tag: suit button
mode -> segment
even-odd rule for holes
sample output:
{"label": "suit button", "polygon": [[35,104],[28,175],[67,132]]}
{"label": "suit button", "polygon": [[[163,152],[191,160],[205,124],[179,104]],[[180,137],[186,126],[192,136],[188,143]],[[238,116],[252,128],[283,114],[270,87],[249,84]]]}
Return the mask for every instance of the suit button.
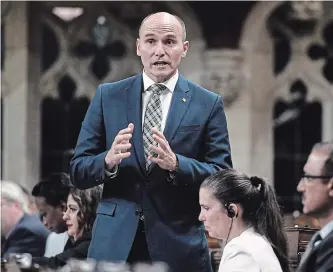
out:
{"label": "suit button", "polygon": [[135,215],[140,215],[140,211],[138,210],[136,210],[135,213]]}

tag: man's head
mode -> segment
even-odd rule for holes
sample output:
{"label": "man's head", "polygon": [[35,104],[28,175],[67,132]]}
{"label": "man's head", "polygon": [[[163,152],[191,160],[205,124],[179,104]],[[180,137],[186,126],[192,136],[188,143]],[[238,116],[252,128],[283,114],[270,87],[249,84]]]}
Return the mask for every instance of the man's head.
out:
{"label": "man's head", "polygon": [[21,185],[19,185],[23,192],[24,193],[26,202],[28,207],[29,213],[30,215],[34,215],[38,214],[38,210],[36,205],[34,199],[30,193],[27,189],[27,188]]}
{"label": "man's head", "polygon": [[1,235],[6,236],[11,229],[20,221],[24,214],[29,212],[24,193],[18,184],[10,181],[1,181]]}
{"label": "man's head", "polygon": [[163,12],[159,12],[148,16],[143,20],[139,30],[139,37],[136,44],[137,48],[137,55],[141,57],[142,64],[143,64],[145,73],[156,82],[163,82],[169,79],[176,73],[182,57],[185,57],[190,43],[186,39],[186,29],[183,21],[179,17]]}
{"label": "man's head", "polygon": [[297,187],[297,190],[302,193],[303,212],[306,214],[317,217],[320,219],[325,219],[333,215],[333,141],[331,142],[325,142],[317,144],[314,146],[303,169],[304,171],[304,176],[299,183]]}
{"label": "man's head", "polygon": [[56,173],[51,175],[48,179],[42,181],[35,185],[32,191],[32,195],[35,197],[35,201],[41,217],[43,224],[49,229],[54,232],[59,233],[66,231],[67,227],[62,217],[64,212],[66,211],[68,194],[71,186],[70,180],[68,175],[64,173]]}

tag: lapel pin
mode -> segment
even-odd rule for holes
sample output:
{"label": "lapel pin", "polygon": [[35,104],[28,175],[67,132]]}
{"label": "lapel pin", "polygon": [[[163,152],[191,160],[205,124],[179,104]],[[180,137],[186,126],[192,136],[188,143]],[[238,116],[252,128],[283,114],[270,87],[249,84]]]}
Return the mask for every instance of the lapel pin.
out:
{"label": "lapel pin", "polygon": [[181,99],[183,100],[181,101],[186,102],[186,99],[184,98]]}

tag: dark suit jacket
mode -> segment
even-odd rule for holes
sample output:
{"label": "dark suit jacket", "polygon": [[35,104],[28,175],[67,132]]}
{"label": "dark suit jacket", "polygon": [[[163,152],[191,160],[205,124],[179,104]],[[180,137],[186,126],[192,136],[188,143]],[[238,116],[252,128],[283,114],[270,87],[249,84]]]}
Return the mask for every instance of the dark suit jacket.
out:
{"label": "dark suit jacket", "polygon": [[331,231],[331,233],[316,247],[315,247],[305,260],[304,259],[299,267],[298,266],[297,272],[333,272],[333,231]]}
{"label": "dark suit jacket", "polygon": [[50,233],[48,229],[44,227],[40,220],[35,216],[25,215],[18,223],[10,233],[4,243],[3,247],[2,258],[7,258],[10,253],[29,253],[33,256],[43,256],[45,251],[46,241],[47,237]]}
{"label": "dark suit jacket", "polygon": [[80,238],[76,241],[70,244],[66,243],[66,249],[61,253],[53,257],[41,257],[33,258],[33,263],[36,263],[43,267],[46,267],[54,269],[64,266],[67,262],[68,260],[73,258],[76,259],[85,259],[87,258],[88,250],[91,239],[91,232],[87,232]]}
{"label": "dark suit jacket", "polygon": [[[118,261],[127,259],[135,236],[139,218],[139,211],[143,211],[145,218],[145,227],[148,247],[152,260],[166,261],[173,271],[198,271],[203,272],[211,270],[207,244],[203,227],[198,220],[200,209],[198,201],[199,188],[203,180],[220,169],[232,167],[226,119],[221,96],[206,90],[185,79],[180,75],[174,91],[165,128],[163,132],[179,162],[179,168],[174,179],[170,179],[168,171],[163,170],[157,164],[152,164],[148,172],[145,169],[145,161],[142,134],[142,91],[143,85],[142,74],[118,82],[100,85],[84,119],[71,165],[71,178],[78,188],[88,188],[104,183],[103,199],[99,205],[88,256],[100,260]],[[114,179],[108,179],[104,170],[104,159],[116,136],[120,130],[127,127],[131,121],[135,126],[132,141],[131,156],[121,162],[118,174]]]}

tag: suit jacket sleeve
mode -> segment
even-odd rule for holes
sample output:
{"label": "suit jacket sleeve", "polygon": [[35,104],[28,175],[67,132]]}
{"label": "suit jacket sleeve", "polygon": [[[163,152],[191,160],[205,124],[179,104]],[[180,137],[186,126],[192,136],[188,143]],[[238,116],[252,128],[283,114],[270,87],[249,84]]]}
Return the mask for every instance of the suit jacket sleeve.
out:
{"label": "suit jacket sleeve", "polygon": [[33,256],[43,256],[45,251],[46,238],[27,229],[21,228],[15,231],[11,236],[8,242],[8,247],[4,253],[3,254],[3,258],[8,258],[10,253],[29,253]]}
{"label": "suit jacket sleeve", "polygon": [[232,167],[231,155],[227,125],[227,123],[221,96],[217,96],[213,109],[212,109],[206,129],[205,137],[203,140],[202,155],[203,153],[203,162],[177,154],[179,164],[179,168],[176,174],[176,179],[182,180],[182,182],[189,183],[197,182],[201,183],[204,179],[219,170]]}
{"label": "suit jacket sleeve", "polygon": [[102,108],[102,86],[100,85],[97,89],[96,93],[87,111],[86,116],[82,124],[82,127],[79,135],[75,153],[71,161],[71,178],[72,180],[78,188],[84,189],[93,187],[104,182],[105,176],[105,170],[104,160],[108,151],[105,151],[106,147],[104,122]]}

